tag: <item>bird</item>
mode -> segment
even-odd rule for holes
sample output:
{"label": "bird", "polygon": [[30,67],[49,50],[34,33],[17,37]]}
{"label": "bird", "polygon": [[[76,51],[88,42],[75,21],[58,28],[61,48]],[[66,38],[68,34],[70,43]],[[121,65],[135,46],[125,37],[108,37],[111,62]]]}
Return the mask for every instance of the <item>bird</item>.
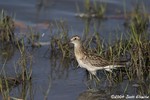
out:
{"label": "bird", "polygon": [[73,36],[70,40],[70,43],[74,44],[74,54],[79,66],[82,68],[84,68],[88,70],[89,73],[90,71],[90,74],[96,76],[97,69],[98,70],[103,70],[103,69],[109,72],[112,72],[112,69],[115,69],[119,67],[125,67],[125,65],[123,64],[121,64],[109,61],[99,55],[98,55],[94,53],[89,53],[85,48],[84,50],[83,44],[80,37],[77,35]]}

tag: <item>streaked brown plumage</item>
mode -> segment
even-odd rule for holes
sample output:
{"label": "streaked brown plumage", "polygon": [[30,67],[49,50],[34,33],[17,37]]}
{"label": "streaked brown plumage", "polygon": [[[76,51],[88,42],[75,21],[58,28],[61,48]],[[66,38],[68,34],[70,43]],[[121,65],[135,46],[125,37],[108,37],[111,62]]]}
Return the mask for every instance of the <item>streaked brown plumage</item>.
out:
{"label": "streaked brown plumage", "polygon": [[74,44],[74,51],[76,59],[80,67],[85,68],[91,73],[91,74],[96,75],[96,71],[98,70],[105,69],[107,71],[111,71],[111,69],[113,69],[117,67],[124,67],[124,65],[116,63],[110,62],[100,56],[99,56],[95,54],[91,54],[89,53],[83,48],[81,40],[79,36],[73,36],[70,41]]}

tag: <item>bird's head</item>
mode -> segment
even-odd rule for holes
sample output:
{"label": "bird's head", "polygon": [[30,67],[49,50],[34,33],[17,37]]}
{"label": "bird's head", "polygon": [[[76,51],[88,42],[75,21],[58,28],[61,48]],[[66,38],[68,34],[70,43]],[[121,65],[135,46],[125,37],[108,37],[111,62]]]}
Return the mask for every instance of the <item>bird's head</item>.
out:
{"label": "bird's head", "polygon": [[76,46],[81,44],[81,40],[79,36],[74,36],[70,39],[70,43],[72,43]]}

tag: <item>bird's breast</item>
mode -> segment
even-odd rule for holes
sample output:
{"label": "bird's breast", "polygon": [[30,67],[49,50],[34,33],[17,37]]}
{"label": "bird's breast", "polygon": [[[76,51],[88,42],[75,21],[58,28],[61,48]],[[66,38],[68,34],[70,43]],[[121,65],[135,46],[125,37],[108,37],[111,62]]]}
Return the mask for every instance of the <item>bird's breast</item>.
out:
{"label": "bird's breast", "polygon": [[82,59],[84,55],[81,50],[75,50],[75,53],[74,51],[76,59]]}

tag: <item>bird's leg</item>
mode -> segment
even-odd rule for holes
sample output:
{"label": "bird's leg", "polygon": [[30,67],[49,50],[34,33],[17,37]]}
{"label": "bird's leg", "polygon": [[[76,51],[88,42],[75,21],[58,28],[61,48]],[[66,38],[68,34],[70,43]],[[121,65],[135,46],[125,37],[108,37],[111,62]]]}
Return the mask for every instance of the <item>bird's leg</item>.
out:
{"label": "bird's leg", "polygon": [[100,81],[100,80],[95,74],[89,73],[87,82],[85,83],[88,89],[91,89],[93,86],[93,84],[95,88],[96,87],[99,85]]}
{"label": "bird's leg", "polygon": [[89,90],[90,89],[92,88],[92,84],[93,76],[91,73],[87,72],[88,74],[87,73],[88,77],[87,75],[87,82],[86,80],[85,84]]}
{"label": "bird's leg", "polygon": [[94,71],[90,73],[92,78],[92,80],[93,78],[95,82],[93,83],[96,83],[96,86],[100,83],[100,79],[97,77],[96,72],[97,71]]}
{"label": "bird's leg", "polygon": [[101,82],[100,81],[100,80],[95,74],[94,77],[95,78],[97,83]]}
{"label": "bird's leg", "polygon": [[93,75],[94,82],[93,80],[95,88],[96,90],[98,86],[99,86],[100,80],[96,75],[95,75]]}
{"label": "bird's leg", "polygon": [[93,75],[91,77],[95,80],[96,80],[97,83],[101,82],[99,81],[101,80],[97,77],[96,72],[97,71],[93,71],[89,74]]}
{"label": "bird's leg", "polygon": [[77,67],[78,68],[81,66],[78,64]]}
{"label": "bird's leg", "polygon": [[93,76],[90,72],[89,75],[90,80],[94,79],[93,78]]}
{"label": "bird's leg", "polygon": [[80,66],[78,63],[77,67],[73,68],[73,70],[75,70],[81,67]]}

